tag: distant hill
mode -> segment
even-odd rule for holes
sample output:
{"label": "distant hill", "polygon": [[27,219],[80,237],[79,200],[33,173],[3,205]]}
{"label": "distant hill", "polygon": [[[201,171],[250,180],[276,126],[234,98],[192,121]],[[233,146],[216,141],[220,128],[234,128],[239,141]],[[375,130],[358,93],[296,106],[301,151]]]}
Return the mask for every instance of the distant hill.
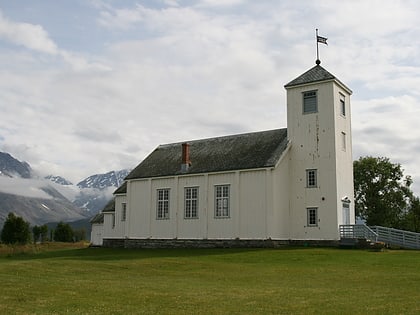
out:
{"label": "distant hill", "polygon": [[9,212],[12,212],[21,217],[32,225],[41,225],[48,222],[55,221],[71,221],[86,218],[86,213],[69,201],[56,190],[51,187],[45,187],[41,189],[44,190],[47,196],[46,198],[30,197],[0,192],[0,228],[2,225]]}

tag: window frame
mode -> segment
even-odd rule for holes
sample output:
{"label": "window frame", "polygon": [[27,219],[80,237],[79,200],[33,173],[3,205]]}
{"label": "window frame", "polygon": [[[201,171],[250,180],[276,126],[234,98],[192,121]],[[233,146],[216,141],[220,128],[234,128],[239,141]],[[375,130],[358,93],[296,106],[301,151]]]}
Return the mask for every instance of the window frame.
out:
{"label": "window frame", "polygon": [[126,221],[127,209],[127,204],[126,202],[122,202],[121,205],[121,221]]}
{"label": "window frame", "polygon": [[[214,217],[217,219],[221,219],[230,218],[230,185],[228,184],[225,184],[221,185],[215,185],[214,188],[214,198],[215,202],[214,209]],[[220,189],[220,195],[218,192]],[[221,205],[221,207],[218,206]]]}
{"label": "window frame", "polygon": [[156,209],[156,219],[159,220],[166,220],[170,219],[169,212],[170,214],[170,189],[168,188],[159,188],[158,190],[157,188]]}
{"label": "window frame", "polygon": [[346,103],[345,99],[346,99],[345,95],[341,93],[339,93],[340,112],[340,114],[342,117],[346,117]]}
{"label": "window frame", "polygon": [[[317,169],[307,169],[306,172],[306,188],[317,188],[318,186],[318,182]],[[310,175],[313,174],[313,176]]]}
{"label": "window frame", "polygon": [[[199,217],[199,187],[195,186],[191,187],[184,187],[184,219],[198,219]],[[194,195],[194,191],[195,193],[195,198]]]}
{"label": "window frame", "polygon": [[308,207],[307,210],[307,226],[310,227],[318,227],[318,208],[316,207]]}
{"label": "window frame", "polygon": [[[318,90],[308,90],[310,91],[306,91],[302,92],[302,110],[303,114],[307,114],[316,113],[318,112]],[[314,109],[312,109],[310,108],[314,105],[307,103],[314,98],[315,102]],[[309,109],[307,108],[310,107]]]}

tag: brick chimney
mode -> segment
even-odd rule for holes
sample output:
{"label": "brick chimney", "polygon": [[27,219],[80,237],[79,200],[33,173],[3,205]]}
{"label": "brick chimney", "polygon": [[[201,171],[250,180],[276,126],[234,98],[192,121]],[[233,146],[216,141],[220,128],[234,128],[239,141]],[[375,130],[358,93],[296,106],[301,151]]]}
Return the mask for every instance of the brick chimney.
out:
{"label": "brick chimney", "polygon": [[182,146],[182,156],[181,171],[184,172],[188,171],[188,167],[189,168],[191,164],[190,157],[190,145],[187,143],[183,143]]}

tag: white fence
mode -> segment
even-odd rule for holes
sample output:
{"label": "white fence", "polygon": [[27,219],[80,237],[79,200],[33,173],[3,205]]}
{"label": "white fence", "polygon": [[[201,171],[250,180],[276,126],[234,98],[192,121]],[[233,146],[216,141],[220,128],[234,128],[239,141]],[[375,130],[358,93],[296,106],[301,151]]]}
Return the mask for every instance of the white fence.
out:
{"label": "white fence", "polygon": [[378,242],[383,242],[389,245],[398,246],[405,248],[416,249],[420,249],[420,233],[416,233],[407,231],[384,227],[379,226],[369,227],[365,225],[359,224],[361,225],[340,225],[340,237],[343,239],[365,239],[369,241]]}
{"label": "white fence", "polygon": [[372,229],[378,236],[377,241],[383,242],[387,244],[399,246],[406,248],[416,249],[420,249],[420,233],[416,233],[407,231],[384,227],[378,226],[373,226]]}

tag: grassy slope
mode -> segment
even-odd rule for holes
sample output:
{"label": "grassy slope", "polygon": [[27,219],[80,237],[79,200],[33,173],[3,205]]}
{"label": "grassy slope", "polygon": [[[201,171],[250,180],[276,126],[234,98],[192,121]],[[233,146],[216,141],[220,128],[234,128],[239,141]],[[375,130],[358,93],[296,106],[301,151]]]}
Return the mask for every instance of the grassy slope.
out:
{"label": "grassy slope", "polygon": [[420,314],[420,251],[398,251],[376,252],[349,250],[304,248],[243,250],[236,249],[214,250],[123,250],[90,248],[59,250],[37,253],[0,256],[0,314],[29,314],[272,314]]}

